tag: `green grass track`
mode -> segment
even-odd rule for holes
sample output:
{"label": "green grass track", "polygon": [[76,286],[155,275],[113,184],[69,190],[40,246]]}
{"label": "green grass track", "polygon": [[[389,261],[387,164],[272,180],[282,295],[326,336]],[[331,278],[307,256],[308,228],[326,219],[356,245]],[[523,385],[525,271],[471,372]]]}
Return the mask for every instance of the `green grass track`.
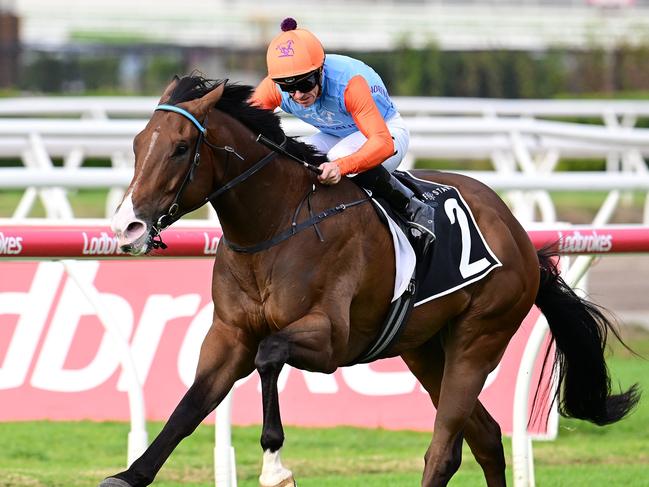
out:
{"label": "green grass track", "polygon": [[[625,420],[617,424],[600,428],[584,422],[561,419],[557,441],[534,443],[536,486],[541,487],[649,487],[649,371],[649,362],[615,346],[609,359],[614,388],[639,382],[645,394],[637,410]],[[65,422],[21,422],[0,424],[0,487],[81,487],[96,486],[99,480],[124,468],[128,425],[123,423]],[[286,466],[294,471],[300,487],[419,486],[423,464],[422,458],[430,439],[429,433],[401,431],[369,430],[346,427],[330,429],[308,429],[287,427],[283,458]],[[203,425],[178,447],[161,471],[154,485],[162,487],[190,486],[199,487],[213,486],[213,425]],[[260,427],[233,427],[233,440],[236,450],[239,487],[256,487],[261,461],[259,441]],[[485,485],[479,468],[465,446],[462,466],[450,485],[472,487]],[[649,332],[636,330],[627,340],[634,349],[645,357],[649,357]],[[151,439],[160,430],[161,423],[149,423]],[[511,461],[511,440],[505,439],[506,460]],[[512,486],[512,468],[508,466],[508,483]]]}

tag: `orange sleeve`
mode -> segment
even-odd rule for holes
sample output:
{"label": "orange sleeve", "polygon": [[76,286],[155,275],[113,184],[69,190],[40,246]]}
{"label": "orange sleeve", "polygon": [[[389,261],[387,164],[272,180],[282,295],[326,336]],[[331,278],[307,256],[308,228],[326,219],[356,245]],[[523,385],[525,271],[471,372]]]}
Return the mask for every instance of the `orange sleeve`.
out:
{"label": "orange sleeve", "polygon": [[394,144],[389,130],[372,97],[369,86],[362,76],[358,75],[351,78],[345,90],[344,99],[346,107],[359,129],[367,139],[358,151],[335,161],[340,168],[342,175],[353,173],[360,173],[378,165],[394,154]]}
{"label": "orange sleeve", "polygon": [[249,101],[252,104],[268,110],[273,110],[281,105],[282,98],[276,85],[270,77],[266,77],[257,87],[254,92]]}

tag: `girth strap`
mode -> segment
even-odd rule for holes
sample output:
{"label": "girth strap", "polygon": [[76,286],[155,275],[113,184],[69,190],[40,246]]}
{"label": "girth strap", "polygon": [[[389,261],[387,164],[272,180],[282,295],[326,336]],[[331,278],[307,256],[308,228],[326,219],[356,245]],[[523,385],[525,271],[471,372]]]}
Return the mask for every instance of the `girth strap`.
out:
{"label": "girth strap", "polygon": [[371,362],[380,357],[382,353],[386,352],[398,339],[408,320],[414,304],[416,291],[416,281],[413,275],[408,287],[400,297],[395,301],[391,305],[386,318],[378,335],[366,351],[353,361],[345,365],[347,366]]}

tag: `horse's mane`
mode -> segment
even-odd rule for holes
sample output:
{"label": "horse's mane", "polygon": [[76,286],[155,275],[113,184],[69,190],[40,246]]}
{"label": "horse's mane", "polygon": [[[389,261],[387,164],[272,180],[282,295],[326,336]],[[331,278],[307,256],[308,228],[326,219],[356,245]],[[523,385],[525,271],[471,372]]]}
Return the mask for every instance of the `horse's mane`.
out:
{"label": "horse's mane", "polygon": [[[201,76],[189,75],[179,79],[169,98],[166,103],[173,105],[202,97],[223,83],[226,83],[224,93],[216,105],[217,108],[237,119],[245,126],[256,134],[260,133],[279,144],[284,140],[285,135],[280,123],[279,117],[272,112],[252,105],[248,102],[254,90],[252,86],[227,83],[226,80],[215,80],[207,79]],[[286,149],[294,155],[314,164],[320,164],[327,161],[326,155],[320,153],[312,146],[299,141],[291,137],[286,137]]]}

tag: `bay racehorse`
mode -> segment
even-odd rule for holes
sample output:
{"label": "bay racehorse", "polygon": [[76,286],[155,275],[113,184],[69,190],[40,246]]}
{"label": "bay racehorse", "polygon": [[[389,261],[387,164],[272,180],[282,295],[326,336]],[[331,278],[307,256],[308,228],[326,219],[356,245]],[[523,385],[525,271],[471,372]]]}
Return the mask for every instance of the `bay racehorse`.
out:
{"label": "bay racehorse", "polygon": [[[326,159],[311,147],[284,135],[277,115],[247,104],[252,88],[191,76],[171,81],[147,125],[134,139],[135,167],[134,177],[111,223],[122,249],[136,255],[164,245],[159,232],[188,212],[209,202],[218,213],[223,233],[214,264],[212,286],[214,319],[201,347],[195,379],[162,430],[142,456],[126,470],[102,481],[101,486],[137,487],[151,484],[168,456],[224,398],[235,382],[257,369],[262,383],[263,423],[261,437],[263,460],[260,483],[264,487],[294,485],[293,473],[281,464],[280,452],[284,439],[278,400],[277,378],[284,365],[328,374],[355,361],[377,337],[392,298],[395,264],[392,238],[363,191],[348,178],[333,186],[320,186],[314,174],[256,141],[260,133],[296,156],[317,165]],[[445,486],[460,466],[462,441],[466,441],[482,469],[488,486],[502,486],[506,483],[505,462],[499,426],[477,398],[489,373],[497,366],[509,341],[532,306],[536,303],[547,318],[557,350],[554,360],[561,386],[559,404],[561,413],[602,425],[621,420],[640,398],[636,386],[614,395],[603,354],[608,332],[614,328],[597,306],[576,295],[561,278],[549,251],[536,251],[523,228],[495,192],[479,182],[459,175],[436,173],[436,181],[460,189],[487,243],[503,265],[481,280],[415,307],[398,341],[381,356],[401,356],[429,394],[437,410],[432,439],[426,454],[422,486]],[[312,214],[330,213],[315,226]]]}

